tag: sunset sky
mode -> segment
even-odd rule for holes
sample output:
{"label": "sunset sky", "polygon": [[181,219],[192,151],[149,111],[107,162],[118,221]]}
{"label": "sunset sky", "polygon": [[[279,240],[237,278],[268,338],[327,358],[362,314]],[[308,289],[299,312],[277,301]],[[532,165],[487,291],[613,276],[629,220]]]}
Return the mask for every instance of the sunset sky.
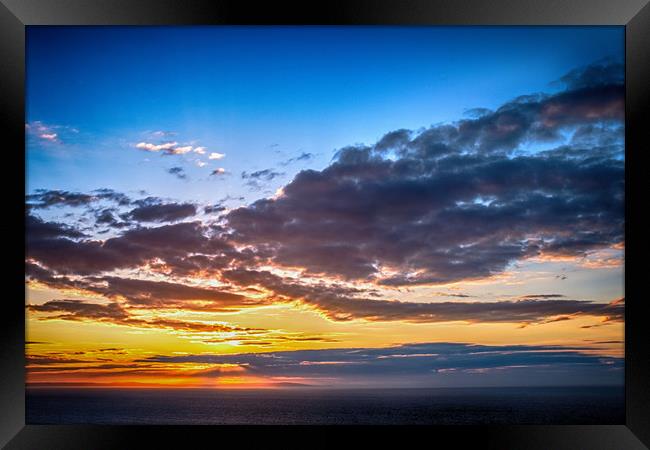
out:
{"label": "sunset sky", "polygon": [[316,386],[355,387],[594,385],[623,384],[624,288],[624,29],[620,27],[274,27],[27,27],[26,208],[26,296],[28,383],[35,385],[258,387]]}

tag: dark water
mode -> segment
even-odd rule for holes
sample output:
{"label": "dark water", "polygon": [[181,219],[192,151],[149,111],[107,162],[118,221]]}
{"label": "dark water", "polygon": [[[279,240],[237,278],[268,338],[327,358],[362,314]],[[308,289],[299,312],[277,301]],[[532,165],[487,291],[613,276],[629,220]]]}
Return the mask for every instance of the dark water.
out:
{"label": "dark water", "polygon": [[303,388],[268,390],[143,389],[29,389],[26,398],[27,424],[340,424],[624,424],[624,389],[620,387],[546,387],[542,388],[475,388],[322,390]]}

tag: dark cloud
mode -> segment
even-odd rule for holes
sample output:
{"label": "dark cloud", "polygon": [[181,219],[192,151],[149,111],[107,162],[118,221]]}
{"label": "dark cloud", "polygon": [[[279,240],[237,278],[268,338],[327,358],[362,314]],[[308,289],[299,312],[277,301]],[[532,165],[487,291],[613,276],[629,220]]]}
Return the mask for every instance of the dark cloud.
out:
{"label": "dark cloud", "polygon": [[425,303],[405,302],[371,299],[347,298],[330,296],[317,298],[307,298],[306,302],[321,310],[330,319],[340,321],[359,319],[374,321],[384,321],[397,320],[415,322],[434,322],[463,321],[474,323],[502,322],[507,323],[550,323],[548,318],[560,314],[596,316],[608,316],[622,321],[624,306],[613,305],[577,300],[533,300],[482,302],[445,302]]}
{"label": "dark cloud", "polygon": [[340,284],[334,284],[321,282],[308,284],[292,278],[282,277],[265,270],[254,270],[238,268],[239,269],[232,269],[222,270],[220,274],[221,278],[224,282],[231,283],[244,287],[257,286],[273,292],[277,296],[284,297],[289,301],[297,299],[316,298],[323,296],[350,297],[362,294],[370,295],[376,291],[358,288]]}
{"label": "dark cloud", "polygon": [[283,173],[276,172],[271,169],[265,169],[250,173],[242,172],[241,177],[244,179],[250,179],[270,181],[279,176],[284,175]]}
{"label": "dark cloud", "polygon": [[212,261],[216,264],[220,261],[224,264],[236,254],[233,248],[226,242],[210,234],[210,230],[199,222],[183,222],[177,224],[165,225],[154,228],[136,228],[127,230],[118,236],[101,241],[97,240],[74,240],[65,235],[50,236],[44,237],[38,234],[27,236],[27,256],[45,266],[61,274],[72,274],[85,275],[123,268],[135,268],[153,260],[168,260],[180,261],[191,253],[204,253],[212,256]]}
{"label": "dark cloud", "polygon": [[502,322],[506,323],[533,322],[550,323],[548,317],[560,314],[599,316],[608,316],[622,321],[624,306],[613,305],[577,300],[533,300],[482,302],[446,302],[422,303],[356,298],[347,298],[332,296],[306,297],[306,303],[315,306],[331,319],[339,321],[362,319],[373,321],[388,321],[395,320],[415,322],[434,322],[463,321],[474,323]]}
{"label": "dark cloud", "polygon": [[115,226],[119,223],[113,214],[114,210],[109,208],[97,211],[96,218],[96,223],[102,225]]}
{"label": "dark cloud", "polygon": [[230,305],[239,306],[259,304],[258,300],[250,300],[241,295],[217,289],[207,288],[163,281],[155,281],[113,277],[89,277],[89,288],[108,297],[123,297],[129,300],[131,304],[148,306],[167,307],[175,305],[182,306],[183,301],[190,300],[210,302],[214,305],[226,306]]}
{"label": "dark cloud", "polygon": [[583,67],[572,70],[567,74],[561,77],[559,81],[565,85],[568,89],[578,89],[596,86],[617,85],[622,85],[624,81],[625,68],[623,63],[614,61],[609,59],[605,59],[596,63]]}
{"label": "dark cloud", "polygon": [[34,194],[27,195],[26,200],[28,205],[33,208],[48,208],[54,206],[84,206],[95,200],[93,196],[88,194],[75,193],[66,191],[52,190],[41,190]]}
{"label": "dark cloud", "polygon": [[208,355],[154,356],[139,361],[145,363],[171,363],[238,364],[253,376],[285,376],[346,380],[352,380],[356,377],[370,384],[382,380],[393,379],[410,386],[435,385],[462,385],[480,380],[479,384],[489,383],[490,374],[497,375],[494,380],[502,385],[505,379],[515,385],[532,385],[567,384],[568,377],[581,386],[587,379],[590,384],[623,384],[623,358],[597,356],[586,352],[590,347],[569,347],[534,345],[489,346],[458,343],[424,343],[402,345],[385,348],[353,348],[291,351],[229,355]]}
{"label": "dark cloud", "polygon": [[89,194],[57,190],[49,190],[39,189],[33,194],[26,195],[26,204],[33,209],[43,209],[55,206],[83,207],[95,202],[103,200],[113,202],[122,205],[128,205],[131,201],[129,197],[124,194],[116,192],[110,189],[98,189]]}
{"label": "dark cloud", "polygon": [[[367,290],[323,283],[305,284],[293,279],[280,277],[269,272],[238,269],[221,270],[221,277],[226,283],[247,287],[255,285],[272,292],[274,301],[301,301],[321,311],[332,320],[401,320],[417,322],[435,322],[459,320],[473,322],[548,322],[550,318],[560,315],[583,315],[606,316],[619,321],[623,313],[623,304],[606,305],[577,300],[551,299],[556,294],[530,295],[528,299],[514,302],[471,302],[411,303],[366,298],[374,293]],[[46,253],[63,259],[51,264],[61,271],[65,262],[78,273],[107,264],[104,268],[129,265],[136,266],[151,258],[165,256],[175,271],[192,270],[218,266],[218,262],[206,256],[186,256],[188,251],[205,249],[213,252],[220,247],[225,251],[224,259],[231,260],[227,254],[232,250],[223,242],[212,243],[209,238],[196,234],[198,224],[181,224],[149,229],[132,230],[117,238],[109,239],[101,245],[64,239],[71,244],[91,247],[90,254],[71,265],[75,255],[71,253]],[[89,277],[77,282],[63,276],[55,276],[49,271],[33,264],[28,264],[28,277],[57,288],[83,289],[103,296],[125,298],[130,304],[151,307],[193,307],[187,301],[209,302],[205,309],[219,310],[230,307],[237,308],[271,300],[250,300],[246,296],[225,291],[167,282],[105,276],[101,277]],[[241,255],[234,253],[231,258],[240,263]],[[51,262],[41,257],[40,263]]]}
{"label": "dark cloud", "polygon": [[89,320],[142,328],[159,328],[193,332],[222,332],[247,331],[252,329],[235,327],[222,324],[212,324],[200,322],[191,322],[165,318],[141,319],[133,316],[123,307],[117,303],[100,304],[76,300],[53,300],[39,305],[27,305],[28,310],[38,313],[46,313],[47,315],[40,318],[44,320],[59,320],[80,321]]}
{"label": "dark cloud", "polygon": [[[109,276],[98,277],[92,276],[74,280],[68,277],[57,275],[32,263],[26,263],[27,276],[29,281],[42,283],[52,288],[64,290],[69,289],[80,290],[112,299],[122,299],[126,305],[144,308],[173,309],[180,308],[188,310],[213,311],[228,311],[245,307],[266,304],[270,299],[255,299],[236,293],[230,292],[225,288],[221,289],[200,287],[176,282],[147,280]],[[96,308],[105,314],[106,310],[102,308],[102,303]],[[91,305],[87,308],[95,308]],[[114,307],[120,307],[116,303]],[[82,304],[79,308],[85,308]]]}
{"label": "dark cloud", "polygon": [[[335,276],[350,280],[374,280],[385,285],[405,285],[421,283],[442,283],[487,277],[503,271],[512,262],[543,254],[575,256],[623,242],[624,169],[622,139],[623,86],[618,84],[597,84],[567,90],[554,95],[521,96],[490,113],[417,132],[398,130],[387,134],[373,146],[354,146],[341,149],[330,166],[321,171],[305,170],[297,174],[278,198],[266,198],[225,215],[232,239],[243,244],[265,245],[273,249],[273,263],[304,268],[308,273]],[[561,130],[577,135],[575,143],[540,152],[522,150],[521,144],[545,145],[559,138]],[[383,268],[399,274],[383,275]]]}
{"label": "dark cloud", "polygon": [[123,216],[123,218],[141,222],[174,222],[196,215],[196,206],[189,203],[163,203],[159,204],[154,204],[139,206]]}
{"label": "dark cloud", "polygon": [[180,179],[187,179],[187,175],[182,167],[177,167],[177,166],[171,168],[167,170],[168,173],[175,176]]}
{"label": "dark cloud", "polygon": [[[367,160],[357,163],[336,163],[321,172],[303,170],[284,189],[284,195],[276,199],[262,199],[250,206],[231,211],[226,217],[233,239],[248,244],[266,245],[275,249],[274,262],[287,266],[304,267],[308,272],[338,276],[348,279],[376,279],[383,284],[400,285],[419,283],[440,283],[486,277],[502,271],[512,261],[542,254],[584,255],[586,251],[616,244],[623,241],[624,167],[621,161],[593,164],[561,158],[518,157],[513,158],[458,156],[439,161],[431,168],[426,161],[407,159],[395,161]],[[401,275],[389,277],[380,275],[380,268],[395,268]]]}
{"label": "dark cloud", "polygon": [[227,195],[218,202],[221,204],[231,201],[241,202],[245,200],[245,197],[241,196],[235,196]]}
{"label": "dark cloud", "polygon": [[375,145],[375,151],[382,152],[391,149],[395,149],[400,150],[404,149],[410,142],[411,137],[413,133],[412,131],[405,129],[400,129],[385,134]]}
{"label": "dark cloud", "polygon": [[[163,199],[159,197],[153,196],[146,196],[148,197],[141,198],[133,201],[133,204],[140,207],[145,206],[151,206],[158,205],[164,203],[165,203]],[[144,191],[141,195],[147,195]]]}
{"label": "dark cloud", "polygon": [[247,180],[246,185],[254,189],[258,190],[262,188],[264,182],[269,182],[277,178],[285,175],[284,173],[278,172],[271,169],[265,169],[249,173],[245,171],[241,173],[241,179]]}
{"label": "dark cloud", "polygon": [[27,305],[27,308],[32,311],[44,313],[57,313],[51,318],[70,320],[95,319],[94,320],[110,319],[115,320],[122,320],[128,318],[128,313],[117,303],[102,304],[96,303],[89,303],[78,300],[54,300],[38,305]]}
{"label": "dark cloud", "polygon": [[296,162],[299,162],[308,161],[314,158],[315,154],[307,152],[303,152],[299,155],[288,159],[287,160],[280,163],[281,166],[287,166]]}
{"label": "dark cloud", "polygon": [[441,292],[437,292],[436,295],[450,297],[465,298],[469,298],[473,296],[465,294],[459,293],[451,293]]}
{"label": "dark cloud", "polygon": [[74,358],[70,358],[61,356],[53,356],[49,354],[45,355],[34,355],[26,357],[26,363],[31,366],[34,365],[44,366],[58,364],[72,364],[86,361]]}
{"label": "dark cloud", "polygon": [[[340,340],[321,336],[298,336],[292,335],[286,336],[282,335],[266,334],[261,337],[255,334],[241,335],[237,336],[238,345],[261,347],[265,347],[292,342],[320,342],[329,343],[340,342]],[[232,336],[222,338],[213,338],[201,339],[201,342],[214,344],[215,343],[227,343],[233,340]]]}
{"label": "dark cloud", "polygon": [[223,311],[275,302],[301,302],[320,311],[331,320],[342,321],[361,319],[372,321],[446,322],[451,321],[482,322],[549,323],[558,316],[592,316],[607,317],[609,321],[619,321],[623,319],[624,302],[605,304],[586,301],[562,299],[531,299],[514,301],[413,303],[367,298],[375,292],[343,285],[321,283],[306,284],[294,279],[284,278],[269,272],[240,269],[222,270],[221,275],[223,281],[244,287],[259,286],[272,294],[264,299],[252,299],[244,295],[221,289],[206,288],[177,283],[106,276],[100,277],[87,277],[80,281],[54,276],[46,270],[32,264],[28,268],[29,278],[59,289],[80,289],[109,298],[122,298],[132,306],[152,308],[178,308],[217,311]]}
{"label": "dark cloud", "polygon": [[26,234],[29,241],[62,237],[69,238],[81,238],[86,236],[85,234],[68,225],[54,222],[46,222],[39,218],[31,215],[27,215],[25,224],[26,228]]}
{"label": "dark cloud", "polygon": [[226,210],[226,207],[221,205],[222,204],[216,204],[214,205],[209,205],[205,207],[204,208],[204,213],[207,214],[211,214],[218,213],[222,212]]}
{"label": "dark cloud", "polygon": [[109,228],[118,229],[128,227],[133,224],[128,221],[119,221],[116,216],[117,209],[113,208],[107,208],[95,210],[95,224],[98,226],[104,226]]}
{"label": "dark cloud", "polygon": [[30,281],[45,284],[55,289],[69,289],[75,287],[75,282],[69,278],[64,276],[58,276],[53,272],[34,263],[29,261],[25,262],[25,273],[27,281]]}
{"label": "dark cloud", "polygon": [[605,125],[588,124],[577,127],[571,138],[571,146],[562,147],[555,152],[562,151],[566,155],[575,157],[578,152],[584,153],[588,148],[589,154],[589,158],[594,161],[620,156],[620,149],[624,142],[624,129],[622,125],[615,126]]}
{"label": "dark cloud", "polygon": [[115,191],[111,189],[104,188],[96,190],[92,192],[101,199],[111,201],[121,206],[125,206],[131,204],[131,199],[126,195],[122,193]]}
{"label": "dark cloud", "polygon": [[471,118],[478,118],[492,113],[493,111],[489,109],[485,108],[477,107],[479,108],[471,108],[467,110],[464,111],[464,115]]}
{"label": "dark cloud", "polygon": [[82,363],[89,363],[91,364],[75,365],[63,365],[41,366],[35,367],[31,365],[28,369],[29,374],[48,373],[56,372],[59,373],[68,373],[70,372],[77,373],[81,372],[95,375],[99,374],[104,375],[119,374],[124,375],[124,370],[116,373],[116,369],[132,369],[131,373],[140,373],[140,371],[145,372],[150,365],[146,365],[134,363],[128,364],[112,363],[96,364],[96,361],[78,361]]}
{"label": "dark cloud", "polygon": [[559,316],[599,316],[618,321],[623,319],[625,302],[617,301],[607,304],[581,300],[537,298],[533,296],[527,299],[514,301],[480,302],[445,302],[425,303],[405,302],[367,298],[371,291],[341,285],[313,284],[306,284],[294,279],[284,278],[266,271],[258,271],[239,269],[222,271],[222,277],[226,281],[244,286],[254,285],[271,291],[277,296],[276,300],[298,300],[320,311],[331,320],[342,321],[362,319],[370,321],[400,321],[433,323],[437,322],[460,321],[483,323],[549,323]]}

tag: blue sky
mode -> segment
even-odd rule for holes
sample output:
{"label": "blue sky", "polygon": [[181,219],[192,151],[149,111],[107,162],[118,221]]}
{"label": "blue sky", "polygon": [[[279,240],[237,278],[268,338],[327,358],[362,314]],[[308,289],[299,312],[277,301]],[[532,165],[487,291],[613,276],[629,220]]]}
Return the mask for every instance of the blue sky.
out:
{"label": "blue sky", "polygon": [[[269,29],[257,27],[29,27],[27,33],[27,123],[38,122],[58,129],[59,146],[42,139],[28,139],[28,189],[51,188],[86,191],[109,186],[122,191],[144,189],[155,195],[215,202],[227,195],[246,198],[246,202],[267,195],[289,181],[298,170],[308,167],[320,169],[329,164],[336,149],[355,143],[372,144],[388,131],[403,128],[414,129],[460,119],[467,110],[476,107],[493,108],[521,94],[558,90],[551,82],[572,69],[605,57],[622,58],[623,27],[280,27]],[[150,131],[174,132],[168,140],[204,147],[227,156],[198,169],[195,158],[164,157],[134,149],[136,143],[151,140]],[[269,169],[285,174],[270,181],[263,191],[252,191],[242,183],[240,172]],[[182,181],[167,173],[168,168],[181,166],[189,177]],[[280,163],[307,152],[314,157],[284,166]],[[210,170],[222,166],[230,176],[209,177]]]}

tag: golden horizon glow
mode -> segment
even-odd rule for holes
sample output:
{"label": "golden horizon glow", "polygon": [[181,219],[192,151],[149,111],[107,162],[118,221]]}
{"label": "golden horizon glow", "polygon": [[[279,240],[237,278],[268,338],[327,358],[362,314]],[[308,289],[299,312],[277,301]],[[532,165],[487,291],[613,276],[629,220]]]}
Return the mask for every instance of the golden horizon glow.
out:
{"label": "golden horizon glow", "polygon": [[[73,321],[53,318],[46,313],[29,312],[27,323],[27,339],[35,342],[27,347],[27,357],[31,360],[50,358],[45,365],[28,363],[28,385],[33,386],[148,387],[152,388],[181,387],[213,388],[218,389],[283,387],[270,376],[251,376],[245,367],[225,364],[145,364],[139,361],[155,355],[238,354],[269,353],[302,350],[324,350],[340,348],[385,348],[398,345],[439,342],[461,342],[496,346],[513,344],[526,345],[581,346],[581,353],[615,357],[623,357],[623,323],[607,321],[607,316],[578,315],[561,320],[544,323],[447,321],[431,323],[401,321],[376,321],[361,319],[340,322],[332,319],[317,308],[296,301],[248,307],[230,312],[214,312],[177,308],[157,309],[130,307],[129,312],[133,318],[148,323],[172,323],[167,326],[115,323],[86,319]],[[82,292],[65,292],[29,282],[27,293],[28,304],[44,304],[50,300],[65,297],[108,304],[113,300],[94,295],[89,297]],[[478,288],[519,278],[530,280],[532,275],[524,272],[514,273],[477,282],[417,287],[413,291],[445,290],[450,293]],[[222,326],[233,331],[209,331],[182,329],[187,326]],[[300,378],[300,385],[321,385],[317,379]],[[222,370],[218,377],[203,377],[200,372]],[[56,358],[68,359],[74,362],[55,363]],[[522,294],[509,296],[516,302]],[[112,353],[101,348],[120,349]],[[183,324],[180,329],[173,328],[178,324]]]}

